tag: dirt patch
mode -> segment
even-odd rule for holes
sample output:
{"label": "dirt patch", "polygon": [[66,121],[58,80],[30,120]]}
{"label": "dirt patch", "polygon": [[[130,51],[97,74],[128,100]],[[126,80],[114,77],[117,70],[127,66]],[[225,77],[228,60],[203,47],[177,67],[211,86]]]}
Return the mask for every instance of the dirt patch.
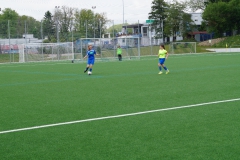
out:
{"label": "dirt patch", "polygon": [[226,38],[216,38],[218,39],[213,39],[201,42],[197,45],[201,46],[211,46],[220,42],[224,40]]}

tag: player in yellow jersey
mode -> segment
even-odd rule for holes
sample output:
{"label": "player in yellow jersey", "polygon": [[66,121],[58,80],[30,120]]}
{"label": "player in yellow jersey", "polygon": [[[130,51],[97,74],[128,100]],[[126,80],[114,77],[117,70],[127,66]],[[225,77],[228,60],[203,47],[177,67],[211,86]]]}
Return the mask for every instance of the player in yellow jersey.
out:
{"label": "player in yellow jersey", "polygon": [[164,73],[162,71],[162,66],[165,70],[167,75],[169,72],[169,71],[165,65],[164,64],[165,60],[167,59],[169,54],[168,53],[165,49],[164,45],[162,45],[164,44],[160,45],[159,54],[158,52],[159,61],[158,66],[160,71],[159,74],[160,74]]}
{"label": "player in yellow jersey", "polygon": [[119,61],[122,61],[122,49],[119,44],[117,48],[117,53]]}

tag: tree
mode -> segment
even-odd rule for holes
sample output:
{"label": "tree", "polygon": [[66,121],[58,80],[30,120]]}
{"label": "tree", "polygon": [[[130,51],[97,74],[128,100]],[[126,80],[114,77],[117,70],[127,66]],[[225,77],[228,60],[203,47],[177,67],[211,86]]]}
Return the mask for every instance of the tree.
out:
{"label": "tree", "polygon": [[203,19],[207,21],[208,25],[208,29],[210,32],[214,32],[217,37],[221,37],[223,32],[227,31],[231,31],[237,26],[233,24],[232,20],[234,16],[232,16],[236,13],[233,13],[233,11],[229,3],[225,2],[219,2],[217,3],[210,3],[206,8],[203,13]]}
{"label": "tree", "polygon": [[106,25],[109,21],[107,18],[106,13],[97,13],[95,14],[96,20],[96,25],[97,23],[96,27],[95,25],[96,35],[99,35],[99,39],[101,37],[100,33],[103,34],[105,34],[106,30],[107,30]]}
{"label": "tree", "polygon": [[115,34],[119,32],[121,32],[122,28],[122,24],[116,24],[118,25],[110,26],[107,30],[107,32],[113,34],[111,33],[115,33]]}
{"label": "tree", "polygon": [[54,36],[56,32],[56,26],[53,20],[53,16],[51,12],[49,11],[47,11],[44,16],[42,23],[43,36],[45,37],[45,34],[48,38],[48,41],[51,42],[57,41],[56,40],[54,37]]}
{"label": "tree", "polygon": [[[3,14],[1,15],[0,22],[0,33],[2,36],[2,38],[9,38],[8,35],[9,32],[10,34],[10,38],[17,38],[22,37],[23,34],[33,34],[35,38],[40,38],[40,30],[41,26],[39,21],[35,20],[33,17],[25,16],[26,15],[21,16],[16,12],[13,10],[9,8],[5,8],[7,9],[3,10]],[[8,24],[9,21],[9,26]],[[4,34],[1,34],[2,33]]]}
{"label": "tree", "polygon": [[185,3],[186,7],[187,5],[191,11],[194,12],[198,10],[202,10],[202,12],[205,8],[207,3],[207,0],[187,0]]}
{"label": "tree", "polygon": [[32,35],[36,38],[41,38],[41,22],[38,21],[32,17],[24,15],[23,16],[19,16],[18,19],[18,23],[17,28],[18,32],[18,36],[21,36],[25,34],[34,34]]}
{"label": "tree", "polygon": [[76,31],[80,32],[81,36],[82,37],[86,38],[86,31],[88,35],[89,38],[91,36],[88,34],[89,30],[92,30],[92,28],[89,28],[92,26],[92,22],[94,18],[94,14],[92,10],[88,9],[83,9],[81,10],[77,10],[75,13],[75,24],[74,29],[75,27]]}
{"label": "tree", "polygon": [[149,19],[153,19],[154,20],[152,24],[152,27],[155,29],[156,33],[156,38],[163,38],[163,43],[164,41],[164,31],[162,27],[163,27],[162,24],[163,24],[165,19],[166,19],[167,15],[168,4],[163,0],[153,0],[152,3],[151,12],[149,14]]}
{"label": "tree", "polygon": [[185,5],[188,6],[189,9],[193,12],[198,11],[196,10],[200,10],[204,11],[207,5],[212,3],[225,2],[229,2],[232,0],[187,0],[186,2],[185,0]]}
{"label": "tree", "polygon": [[[75,17],[74,21],[75,21],[74,27],[75,31],[79,32],[80,33],[80,37],[82,37],[86,38],[86,31],[87,33],[87,37],[89,38],[93,38],[95,32],[95,37],[99,37],[100,39],[100,32],[103,34],[105,32],[106,28],[104,27],[108,21],[105,13],[98,13],[94,14],[92,10],[83,9],[81,10],[76,10],[75,13]],[[87,32],[86,30],[87,28]]]}
{"label": "tree", "polygon": [[[10,34],[10,36],[15,38],[17,34],[17,29],[16,31],[18,17],[19,17],[18,13],[13,10],[9,8],[7,8],[2,11],[2,13],[3,13],[0,18],[0,36],[3,38],[8,38],[8,34]],[[9,22],[9,26],[8,24]]]}
{"label": "tree", "polygon": [[169,36],[173,36],[173,41],[175,41],[177,36],[177,35],[182,36],[191,30],[193,23],[193,22],[191,19],[191,15],[187,13],[184,12],[185,8],[186,8],[184,4],[185,3],[179,3],[179,2],[175,0],[174,2],[169,5],[166,21],[165,25],[164,26],[165,34]]}
{"label": "tree", "polygon": [[238,34],[240,34],[240,5],[239,0],[231,0],[229,3],[230,13],[228,14],[231,14],[231,19],[228,21],[231,21],[232,24],[234,28],[232,28],[238,31]]}
{"label": "tree", "polygon": [[56,8],[54,12],[53,19],[55,23],[56,27],[56,32],[58,36],[59,34],[58,40],[63,42],[64,41],[69,41],[69,34],[72,30],[73,24],[74,14],[75,8],[67,7],[68,6],[63,6],[60,8]]}

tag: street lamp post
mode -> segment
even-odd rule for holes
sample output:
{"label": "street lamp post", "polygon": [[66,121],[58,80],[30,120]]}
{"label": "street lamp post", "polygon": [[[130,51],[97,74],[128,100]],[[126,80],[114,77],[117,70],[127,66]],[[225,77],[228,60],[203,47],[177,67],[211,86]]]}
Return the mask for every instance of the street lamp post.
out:
{"label": "street lamp post", "polygon": [[[56,22],[57,36],[57,45],[58,43],[59,44],[59,16],[58,14],[56,18]],[[57,49],[57,58],[59,61],[59,45],[58,45]],[[60,6],[55,6],[55,8],[57,11],[58,13],[59,11]]]}
{"label": "street lamp post", "polygon": [[115,43],[115,31],[114,24],[114,20],[112,20],[112,23],[113,27],[112,25],[113,29],[113,34],[112,32],[113,36],[112,37],[114,38],[112,38],[114,49],[114,58],[115,56],[115,46],[116,48]]}
{"label": "street lamp post", "polygon": [[102,38],[101,31],[101,20],[99,20],[99,30],[100,34],[99,32],[99,38]]}
{"label": "street lamp post", "polygon": [[123,26],[124,24],[124,0],[122,0],[123,8]]}
{"label": "street lamp post", "polygon": [[[57,43],[59,43],[59,17],[57,14],[56,20],[56,24],[57,38]],[[55,6],[55,8],[57,11],[58,13],[60,6]]]}
{"label": "street lamp post", "polygon": [[125,36],[125,42],[127,55],[129,55],[128,52],[128,42],[129,40],[127,38],[127,20],[125,20],[126,24],[126,28],[125,33],[126,31]]}
{"label": "street lamp post", "polygon": [[85,22],[86,31],[86,35],[85,38],[87,38],[88,29],[87,25],[88,25],[87,19]]}
{"label": "street lamp post", "polygon": [[95,23],[96,17],[95,19],[94,9],[96,9],[96,6],[92,6],[94,17],[94,39],[95,37]]}

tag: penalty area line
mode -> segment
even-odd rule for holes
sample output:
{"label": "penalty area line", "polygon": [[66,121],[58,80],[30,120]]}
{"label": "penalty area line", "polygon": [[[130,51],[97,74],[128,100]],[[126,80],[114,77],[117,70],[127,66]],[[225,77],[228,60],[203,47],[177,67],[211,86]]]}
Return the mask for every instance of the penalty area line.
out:
{"label": "penalty area line", "polygon": [[226,103],[229,102],[240,101],[240,98],[236,98],[238,99],[232,99],[219,101],[209,102],[204,103],[196,104],[189,105],[176,107],[168,108],[153,110],[146,111],[140,112],[131,113],[127,114],[124,114],[112,116],[103,117],[81,120],[66,122],[59,123],[44,125],[31,127],[25,128],[16,129],[3,131],[0,131],[0,134],[3,134],[17,132],[23,131],[32,130],[38,129],[51,127],[58,126],[73,124],[87,122],[102,120],[117,118],[126,117],[132,116],[145,114],[159,112],[173,110],[188,108],[196,107],[201,106],[209,105],[214,104]]}

